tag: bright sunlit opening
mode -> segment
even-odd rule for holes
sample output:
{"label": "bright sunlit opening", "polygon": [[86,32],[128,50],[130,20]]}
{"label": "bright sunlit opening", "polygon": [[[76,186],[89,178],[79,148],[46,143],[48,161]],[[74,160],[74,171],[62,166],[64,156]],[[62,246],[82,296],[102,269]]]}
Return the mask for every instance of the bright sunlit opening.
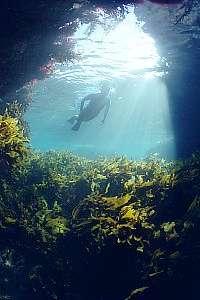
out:
{"label": "bright sunlit opening", "polygon": [[[122,77],[134,78],[140,74],[140,76],[146,76],[146,74],[151,72],[154,77],[160,75],[156,71],[160,62],[160,58],[154,40],[148,34],[143,31],[143,23],[137,21],[137,17],[135,16],[133,7],[128,7],[129,12],[123,21],[116,21],[113,26],[113,19],[103,18],[102,16],[103,12],[99,11],[101,23],[95,26],[95,29],[88,35],[91,30],[90,24],[81,24],[72,38],[76,43],[76,52],[80,54],[80,60],[72,64],[73,75],[68,64],[67,68],[57,70],[56,74],[58,78],[66,77],[66,81],[73,77],[79,82],[81,73],[84,72],[86,81],[91,84],[102,79],[110,79]],[[103,22],[106,22],[106,26],[102,26]]]}
{"label": "bright sunlit opening", "polygon": [[[91,24],[81,24],[72,38],[75,42],[76,51],[80,54],[80,59],[70,64],[58,65],[54,76],[39,86],[36,92],[37,98],[35,102],[39,105],[40,111],[36,108],[26,116],[32,129],[32,141],[36,148],[49,149],[68,149],[87,156],[120,154],[139,159],[156,152],[163,157],[171,159],[175,157],[175,146],[168,99],[168,92],[164,81],[160,78],[163,74],[159,69],[160,59],[155,42],[143,29],[143,24],[139,23],[134,13],[134,9],[129,6],[129,12],[123,21],[117,21],[113,22],[112,18],[105,18],[104,12],[99,10],[99,22],[91,32]],[[106,121],[101,125],[103,110],[94,118],[87,122],[83,122],[78,132],[71,131],[71,125],[66,121],[74,115],[79,114],[80,104],[83,98],[89,94],[99,92],[101,80],[109,82],[111,89],[110,95],[111,105]],[[110,27],[109,31],[104,29]]]}
{"label": "bright sunlit opening", "polygon": [[110,43],[111,47],[115,49],[116,52],[114,54],[116,60],[121,61],[121,63],[127,71],[131,71],[139,69],[152,68],[156,66],[159,60],[159,55],[158,55],[154,40],[150,36],[143,32],[142,27],[137,21],[135,15],[131,14],[128,14],[125,20],[121,23],[105,37],[105,43]]}

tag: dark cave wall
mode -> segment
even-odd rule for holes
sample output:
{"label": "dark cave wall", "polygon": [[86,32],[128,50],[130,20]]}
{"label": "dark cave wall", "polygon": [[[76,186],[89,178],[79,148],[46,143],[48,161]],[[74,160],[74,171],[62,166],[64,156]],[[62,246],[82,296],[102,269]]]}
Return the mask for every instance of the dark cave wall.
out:
{"label": "dark cave wall", "polygon": [[[139,19],[145,22],[144,29],[155,40],[158,51],[161,57],[165,58],[168,64],[167,74],[162,78],[167,87],[169,99],[169,106],[174,134],[177,158],[183,158],[189,156],[193,152],[200,149],[200,77],[199,73],[200,67],[200,40],[199,35],[200,21],[199,17],[200,9],[200,3],[195,5],[193,11],[191,5],[188,9],[188,16],[181,18],[185,13],[179,6],[169,9],[147,3],[147,5],[138,7],[135,12]],[[188,3],[193,4],[192,1]]]}
{"label": "dark cave wall", "polygon": [[0,4],[0,42],[1,46],[0,51],[0,97],[4,97],[20,88],[26,83],[33,79],[41,79],[45,76],[41,73],[40,67],[48,63],[51,58],[60,49],[53,43],[60,33],[59,30],[59,26],[63,25],[69,18],[66,12],[70,7],[70,1],[58,0],[47,0],[27,1],[23,0],[15,1],[8,1],[2,0]]}
{"label": "dark cave wall", "polygon": [[172,73],[170,73],[166,82],[168,88],[169,98],[169,104],[175,137],[177,157],[187,157],[193,152],[200,149],[200,80],[199,75],[194,69],[191,64],[190,70],[179,73],[175,71]]}

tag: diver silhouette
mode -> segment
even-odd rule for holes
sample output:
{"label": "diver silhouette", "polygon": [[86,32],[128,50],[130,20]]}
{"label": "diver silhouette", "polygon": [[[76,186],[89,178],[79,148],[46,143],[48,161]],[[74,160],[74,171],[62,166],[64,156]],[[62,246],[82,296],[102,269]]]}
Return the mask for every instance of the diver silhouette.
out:
{"label": "diver silhouette", "polygon": [[[105,108],[104,114],[102,122],[103,124],[107,116],[110,106],[110,100],[108,96],[110,90],[110,86],[104,84],[101,88],[101,89],[100,93],[92,94],[90,94],[83,98],[81,102],[80,110],[79,115],[76,115],[69,119],[68,121],[73,124],[76,121],[75,125],[73,125],[72,130],[77,131],[78,131],[80,127],[82,122],[86,122],[91,120],[93,119]],[[86,104],[84,103],[89,102]]]}

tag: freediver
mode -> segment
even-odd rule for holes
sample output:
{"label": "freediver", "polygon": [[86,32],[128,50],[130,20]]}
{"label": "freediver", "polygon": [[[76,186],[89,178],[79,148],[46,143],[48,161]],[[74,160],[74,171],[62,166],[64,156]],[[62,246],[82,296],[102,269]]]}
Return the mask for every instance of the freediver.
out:
{"label": "freediver", "polygon": [[[75,122],[77,122],[73,125],[72,130],[77,131],[78,131],[80,127],[82,122],[86,122],[91,120],[93,119],[105,108],[103,119],[101,122],[104,123],[108,113],[110,106],[110,98],[108,97],[110,90],[110,86],[106,84],[107,85],[104,84],[101,88],[101,92],[94,94],[90,94],[83,98],[81,102],[80,110],[79,115],[76,115],[69,119],[68,121],[73,124]],[[86,104],[84,103],[89,102]]]}

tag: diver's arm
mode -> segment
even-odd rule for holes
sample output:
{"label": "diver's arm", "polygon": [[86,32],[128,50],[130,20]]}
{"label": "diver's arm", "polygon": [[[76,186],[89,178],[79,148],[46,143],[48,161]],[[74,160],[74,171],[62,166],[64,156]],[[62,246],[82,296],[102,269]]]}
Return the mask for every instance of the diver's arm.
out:
{"label": "diver's arm", "polygon": [[80,113],[81,113],[84,107],[85,102],[90,100],[91,95],[88,95],[82,99],[80,107]]}
{"label": "diver's arm", "polygon": [[85,101],[85,97],[81,102],[80,109],[80,114],[82,112],[84,105]]}
{"label": "diver's arm", "polygon": [[104,116],[102,122],[103,123],[104,123],[108,113],[110,106],[111,102],[109,101],[108,101],[105,106]]}

